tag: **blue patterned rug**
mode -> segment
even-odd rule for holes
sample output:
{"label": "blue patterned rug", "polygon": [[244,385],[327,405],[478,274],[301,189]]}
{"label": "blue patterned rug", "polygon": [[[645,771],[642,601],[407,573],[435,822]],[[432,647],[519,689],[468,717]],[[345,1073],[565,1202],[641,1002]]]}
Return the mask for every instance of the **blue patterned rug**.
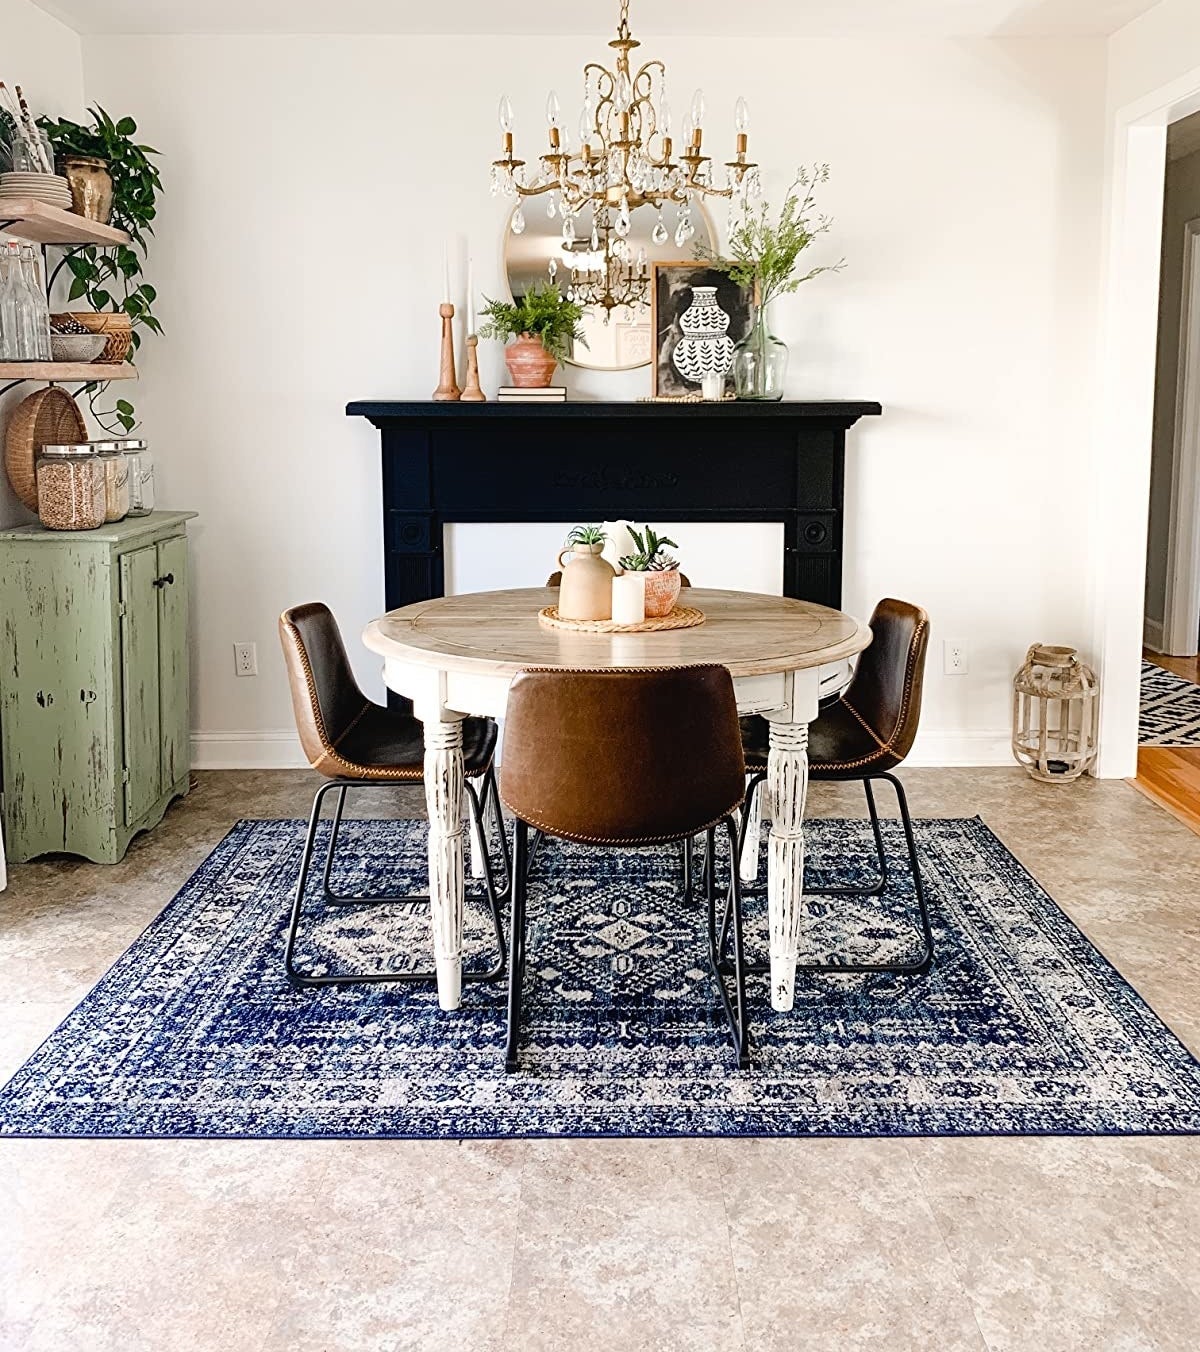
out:
{"label": "blue patterned rug", "polygon": [[[234,827],[173,901],[0,1093],[0,1133],[47,1136],[417,1137],[1196,1133],[1200,1128],[1200,1065],[979,820],[918,822],[938,952],[933,972],[919,978],[801,976],[793,1013],[772,1013],[759,977],[752,987],[753,1070],[736,1072],[702,946],[702,918],[679,902],[677,854],[666,848],[607,854],[547,841],[532,890],[524,1070],[507,1077],[502,1068],[505,999],[501,987],[470,985],[459,1014],[441,1013],[432,990],[412,986],[293,991],[282,977],[282,934],[304,828],[299,821],[245,821]],[[885,902],[811,898],[808,955],[903,955],[913,943],[911,881],[902,869]],[[426,961],[428,916],[414,907],[339,910],[316,923],[305,954],[313,963]],[[424,872],[424,825],[416,822],[350,822],[338,888],[417,888]],[[856,876],[846,860],[869,860],[870,838],[860,821],[811,822],[808,881],[831,886]],[[468,908],[471,963],[484,960],[485,914],[477,901]],[[765,902],[751,901],[748,939],[754,954],[765,946]],[[902,848],[898,823],[886,824],[890,851]]]}
{"label": "blue patterned rug", "polygon": [[1200,687],[1143,659],[1141,675],[1139,733],[1139,744],[1148,746],[1181,747],[1200,746]]}

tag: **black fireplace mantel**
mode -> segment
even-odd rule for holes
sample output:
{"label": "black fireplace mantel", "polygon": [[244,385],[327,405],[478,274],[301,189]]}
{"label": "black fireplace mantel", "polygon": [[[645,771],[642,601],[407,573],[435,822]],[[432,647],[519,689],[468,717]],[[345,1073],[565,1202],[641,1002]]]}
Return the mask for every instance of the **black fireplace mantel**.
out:
{"label": "black fireplace mantel", "polygon": [[444,593],[443,527],[446,522],[597,521],[608,519],[782,522],[784,528],[784,594],[837,607],[841,601],[845,433],[861,417],[882,414],[876,402],[687,403],[519,403],[403,402],[367,400],[348,403],[347,415],[367,417],[382,433],[386,608],[390,609]]}

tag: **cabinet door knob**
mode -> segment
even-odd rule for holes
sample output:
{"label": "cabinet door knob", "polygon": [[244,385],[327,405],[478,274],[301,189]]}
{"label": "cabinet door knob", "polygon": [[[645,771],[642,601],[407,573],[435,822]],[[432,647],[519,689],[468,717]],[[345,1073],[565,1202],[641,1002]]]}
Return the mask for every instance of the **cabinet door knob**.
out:
{"label": "cabinet door knob", "polygon": [[168,573],[153,580],[153,585],[157,588],[162,588],[169,585],[173,585],[174,581],[173,573]]}

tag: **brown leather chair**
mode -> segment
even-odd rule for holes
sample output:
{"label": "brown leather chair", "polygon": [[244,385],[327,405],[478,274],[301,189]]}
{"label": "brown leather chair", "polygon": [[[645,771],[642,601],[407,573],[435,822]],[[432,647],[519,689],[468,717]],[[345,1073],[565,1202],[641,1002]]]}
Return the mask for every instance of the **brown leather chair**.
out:
{"label": "brown leather chair", "polygon": [[[354,677],[336,621],[326,605],[312,602],[282,612],[279,628],[300,741],[311,766],[329,779],[315,793],[295,892],[285,950],[285,970],[291,983],[299,987],[436,980],[435,971],[316,974],[300,972],[294,964],[294,951],[324,797],[332,791],[337,794],[323,872],[322,900],[332,906],[429,901],[428,894],[396,896],[355,896],[334,892],[330,885],[338,833],[349,789],[423,781],[423,725],[412,716],[377,705],[363,694]],[[504,975],[506,952],[500,907],[481,798],[489,809],[501,840],[505,875],[509,860],[493,764],[498,729],[491,719],[471,718],[463,723],[463,751],[467,801],[477,844],[482,844],[485,888],[499,953],[496,963],[485,971],[464,973],[464,980],[498,980]]]}
{"label": "brown leather chair", "polygon": [[529,829],[585,845],[624,847],[680,841],[705,831],[710,859],[716,858],[716,828],[723,824],[729,840],[730,882],[726,906],[726,935],[732,925],[734,990],[732,998],[717,968],[715,867],[707,870],[708,952],[728,1020],[739,1067],[748,1066],[748,1028],[746,1018],[735,814],[744,796],[745,776],[733,683],[725,667],[709,665],[670,669],[582,671],[532,669],[518,674],[509,689],[500,797],[516,818],[512,863],[507,1070],[517,1070],[522,981],[525,967]]}
{"label": "brown leather chair", "polygon": [[[900,780],[891,773],[909,754],[918,729],[929,627],[927,612],[902,600],[880,600],[870,620],[873,641],[860,657],[853,678],[839,698],[822,710],[809,729],[809,775],[811,781],[863,781],[879,867],[878,880],[866,887],[813,887],[814,893],[824,896],[880,896],[887,889],[887,863],[872,783],[882,778],[892,785],[897,796],[913,878],[923,936],[922,955],[906,963],[844,963],[802,964],[800,970],[913,974],[927,972],[933,961],[933,940],[915,840],[905,793]],[[767,775],[768,722],[758,716],[742,719],[743,748],[750,778],[747,790],[747,808]],[[752,964],[750,971],[767,970],[766,965]],[[743,816],[742,840],[749,814]]]}

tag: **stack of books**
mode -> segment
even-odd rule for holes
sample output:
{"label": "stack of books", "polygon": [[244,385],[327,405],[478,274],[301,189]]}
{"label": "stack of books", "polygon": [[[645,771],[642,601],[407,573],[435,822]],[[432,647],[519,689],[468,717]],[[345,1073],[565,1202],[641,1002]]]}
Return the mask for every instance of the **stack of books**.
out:
{"label": "stack of books", "polygon": [[532,387],[500,386],[497,395],[497,402],[566,402],[566,387],[560,386]]}

